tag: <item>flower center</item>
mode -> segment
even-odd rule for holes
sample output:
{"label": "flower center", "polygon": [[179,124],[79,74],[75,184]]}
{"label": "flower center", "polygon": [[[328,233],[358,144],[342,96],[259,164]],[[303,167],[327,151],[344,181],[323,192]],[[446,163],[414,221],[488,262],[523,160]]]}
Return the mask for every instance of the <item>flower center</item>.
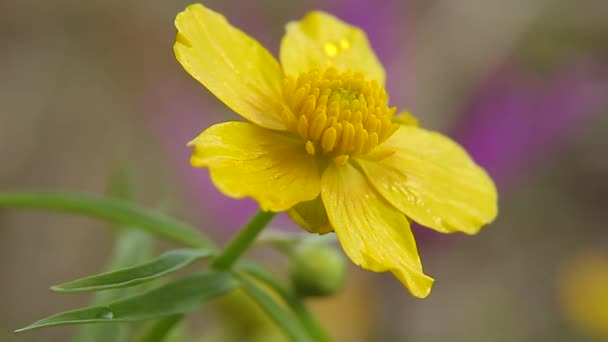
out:
{"label": "flower center", "polygon": [[397,107],[388,107],[388,96],[382,86],[375,80],[370,81],[366,80],[363,73],[347,71],[340,73],[334,66],[322,71],[314,70],[300,74],[297,78],[288,75],[284,80],[283,96],[290,109],[289,113],[285,112],[283,118],[288,129],[306,141],[305,150],[312,155],[320,153],[331,157],[339,163],[347,161],[349,155],[365,155],[387,139],[396,131],[399,125],[390,121]]}

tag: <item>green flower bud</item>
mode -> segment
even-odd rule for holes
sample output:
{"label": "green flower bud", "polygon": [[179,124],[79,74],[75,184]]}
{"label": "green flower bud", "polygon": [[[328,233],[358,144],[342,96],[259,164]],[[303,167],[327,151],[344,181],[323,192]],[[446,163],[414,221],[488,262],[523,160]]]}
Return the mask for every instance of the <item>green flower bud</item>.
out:
{"label": "green flower bud", "polygon": [[343,255],[330,245],[319,243],[305,243],[294,250],[291,259],[291,263],[289,275],[295,290],[298,295],[303,296],[327,296],[336,293],[343,287],[346,268],[346,264]]}

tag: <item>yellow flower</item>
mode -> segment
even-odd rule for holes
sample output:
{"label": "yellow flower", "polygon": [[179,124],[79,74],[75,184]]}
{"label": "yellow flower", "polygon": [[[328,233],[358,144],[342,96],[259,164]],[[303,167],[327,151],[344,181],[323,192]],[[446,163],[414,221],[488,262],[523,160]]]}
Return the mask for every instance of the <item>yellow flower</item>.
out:
{"label": "yellow flower", "polygon": [[177,16],[175,22],[178,32],[174,49],[176,57],[186,71],[229,107],[250,122],[226,122],[209,127],[188,145],[194,147],[191,163],[196,167],[209,167],[213,183],[226,195],[234,198],[253,197],[264,211],[287,211],[291,217],[308,231],[322,234],[334,231],[348,257],[357,265],[376,272],[391,271],[416,297],[427,297],[434,280],[424,274],[408,218],[443,233],[459,231],[475,235],[483,225],[492,221],[497,213],[497,196],[494,184],[485,172],[475,164],[463,149],[445,136],[418,128],[416,119],[406,113],[395,115],[397,107],[389,107],[385,89],[385,73],[362,31],[326,13],[312,11],[300,21],[289,23],[281,43],[280,64],[260,43],[229,24],[223,16],[196,3]]}
{"label": "yellow flower", "polygon": [[560,269],[558,275],[557,294],[564,315],[573,325],[589,335],[608,339],[608,251],[600,249],[590,249],[576,254],[568,259]]}

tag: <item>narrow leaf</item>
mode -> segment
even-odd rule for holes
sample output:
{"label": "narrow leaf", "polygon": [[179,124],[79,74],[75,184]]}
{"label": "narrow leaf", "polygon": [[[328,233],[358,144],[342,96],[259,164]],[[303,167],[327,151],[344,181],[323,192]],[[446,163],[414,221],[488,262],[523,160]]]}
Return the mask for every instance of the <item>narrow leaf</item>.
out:
{"label": "narrow leaf", "polygon": [[234,289],[238,284],[229,273],[212,271],[205,273],[193,275],[169,283],[141,294],[113,302],[106,305],[90,307],[64,312],[39,321],[15,332],[20,332],[47,327],[70,324],[124,322],[147,320],[188,313],[197,309],[205,302],[210,299],[224,294]]}
{"label": "narrow leaf", "polygon": [[[154,248],[154,237],[143,231],[126,227],[118,230],[111,257],[105,269],[108,271],[142,263],[149,259]],[[125,324],[96,324],[84,325],[80,328],[74,342],[104,342],[108,341],[117,342],[127,341],[129,333],[129,327]],[[109,303],[136,293],[131,291],[136,291],[143,292],[140,287],[127,288],[100,292],[96,293],[93,299],[93,305],[104,305]]]}
{"label": "narrow leaf", "polygon": [[65,193],[0,193],[0,207],[8,207],[34,209],[41,209],[79,214],[84,215],[118,224],[129,225],[190,246],[199,248],[212,247],[212,243],[197,230],[190,226],[153,210],[147,210],[125,201],[107,197],[97,197],[89,195]]}
{"label": "narrow leaf", "polygon": [[272,275],[256,264],[248,262],[243,262],[238,265],[237,270],[251,276],[258,281],[267,286],[279,296],[293,312],[298,319],[311,336],[314,336],[314,340],[320,342],[332,341],[327,333],[300,299],[292,292],[284,288]]}
{"label": "narrow leaf", "polygon": [[266,290],[244,276],[238,276],[241,287],[247,295],[255,301],[270,317],[292,341],[304,342],[305,341],[312,341],[312,339],[307,333],[300,323],[293,315],[293,314],[275,300]]}
{"label": "narrow leaf", "polygon": [[[110,257],[103,271],[107,272],[143,263],[151,258],[155,243],[155,237],[145,231],[122,225],[110,225],[115,235],[115,240]],[[127,324],[99,323],[101,324],[89,324],[81,326],[73,342],[127,342],[132,328]],[[128,201],[133,199],[133,184],[131,180],[131,174],[125,166],[116,164],[108,174],[106,189],[107,196]],[[95,293],[92,305],[103,305],[143,291],[142,287],[133,287]]]}
{"label": "narrow leaf", "polygon": [[182,315],[172,315],[155,321],[148,325],[141,335],[135,341],[142,342],[162,342],[169,334],[176,324],[179,323],[184,316]]}
{"label": "narrow leaf", "polygon": [[132,267],[125,268],[114,271],[91,276],[54,286],[51,289],[58,292],[83,292],[98,291],[110,289],[128,287],[152,280],[185,267],[195,261],[209,256],[213,253],[208,250],[184,249],[179,249],[166,252],[156,259],[146,263]]}

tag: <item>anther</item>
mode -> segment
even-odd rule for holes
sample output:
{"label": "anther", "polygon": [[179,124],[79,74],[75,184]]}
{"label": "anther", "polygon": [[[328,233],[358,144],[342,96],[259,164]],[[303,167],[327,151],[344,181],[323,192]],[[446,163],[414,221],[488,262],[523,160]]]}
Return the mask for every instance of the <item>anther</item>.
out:
{"label": "anther", "polygon": [[339,166],[341,166],[345,165],[349,158],[349,156],[347,155],[341,155],[339,156],[334,158],[334,163]]}
{"label": "anther", "polygon": [[302,138],[307,139],[308,137],[308,121],[306,116],[303,115],[299,118],[297,126],[297,131]]}
{"label": "anther", "polygon": [[315,148],[313,142],[309,140],[310,141],[307,141],[305,146],[306,150],[309,155],[315,155]]}
{"label": "anther", "polygon": [[346,153],[350,152],[351,142],[353,140],[354,136],[354,129],[353,125],[349,122],[345,121],[347,122],[343,122],[343,128],[342,137],[340,145],[340,150]]}
{"label": "anther", "polygon": [[320,114],[315,117],[312,122],[309,132],[311,138],[315,140],[319,140],[320,139],[324,129],[327,122],[327,118],[325,114]]}
{"label": "anther", "polygon": [[[333,159],[337,164],[346,163],[350,155],[363,156],[372,152],[379,145],[391,136],[399,126],[391,121],[397,108],[388,106],[386,92],[378,82],[366,80],[363,73],[350,71],[340,72],[334,66],[323,71],[314,70],[300,74],[297,78],[290,76],[285,78],[283,86],[283,96],[288,107],[282,117],[288,130],[297,134],[306,142],[306,152],[314,156],[319,148],[321,153]],[[350,42],[346,40],[324,45],[327,54],[338,53],[350,47]],[[378,154],[385,158],[386,152]]]}
{"label": "anther", "polygon": [[321,143],[322,150],[327,153],[332,151],[335,145],[337,134],[336,130],[333,126],[324,131],[322,138]]}

